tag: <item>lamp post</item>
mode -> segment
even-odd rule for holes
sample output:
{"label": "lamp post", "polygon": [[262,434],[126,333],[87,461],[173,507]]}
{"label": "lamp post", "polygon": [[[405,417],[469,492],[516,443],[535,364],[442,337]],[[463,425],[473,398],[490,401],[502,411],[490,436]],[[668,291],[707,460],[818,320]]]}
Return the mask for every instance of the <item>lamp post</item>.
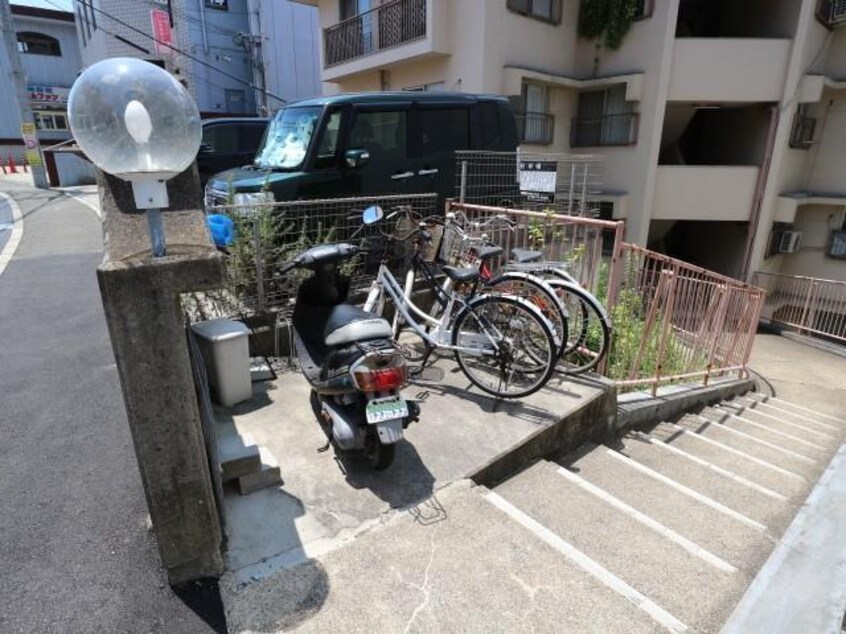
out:
{"label": "lamp post", "polygon": [[193,99],[184,87],[170,74],[156,65],[135,58],[112,58],[96,63],[84,71],[75,82],[69,95],[68,114],[71,129],[80,148],[98,168],[131,183],[136,209],[146,210],[153,257],[163,257],[166,253],[166,244],[160,210],[169,206],[166,181],[187,169],[195,160],[202,134],[199,112]]}

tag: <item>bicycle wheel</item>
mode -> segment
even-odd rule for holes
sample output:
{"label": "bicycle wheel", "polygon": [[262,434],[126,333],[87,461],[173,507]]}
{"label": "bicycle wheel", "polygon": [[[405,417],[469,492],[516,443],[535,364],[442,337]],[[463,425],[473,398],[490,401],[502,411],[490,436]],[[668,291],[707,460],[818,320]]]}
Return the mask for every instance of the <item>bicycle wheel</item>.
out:
{"label": "bicycle wheel", "polygon": [[455,351],[456,361],[463,372],[472,383],[485,392],[503,398],[520,398],[532,394],[545,385],[554,370],[559,350],[550,326],[539,310],[520,298],[492,295],[485,295],[473,299],[458,315],[453,323],[452,344],[464,349]]}
{"label": "bicycle wheel", "polygon": [[607,354],[610,346],[610,323],[596,300],[584,289],[559,279],[548,279],[547,282],[567,311],[569,318],[568,340],[561,354],[558,365],[560,371],[570,374],[579,374],[594,369]]}
{"label": "bicycle wheel", "polygon": [[498,293],[516,296],[524,299],[536,307],[551,324],[556,341],[559,345],[559,353],[563,353],[568,342],[569,328],[567,310],[560,301],[553,288],[540,278],[529,274],[517,272],[507,272],[485,283],[486,287],[494,290]]}

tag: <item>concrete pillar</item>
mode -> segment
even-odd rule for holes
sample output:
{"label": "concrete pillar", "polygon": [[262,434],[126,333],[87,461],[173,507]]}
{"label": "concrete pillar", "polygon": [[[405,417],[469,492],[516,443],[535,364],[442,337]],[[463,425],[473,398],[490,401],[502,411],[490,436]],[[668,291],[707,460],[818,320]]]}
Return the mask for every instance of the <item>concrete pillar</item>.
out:
{"label": "concrete pillar", "polygon": [[223,284],[223,261],[211,243],[201,206],[201,190],[194,166],[168,183],[170,208],[162,213],[167,243],[167,256],[152,259],[145,215],[135,208],[130,184],[98,171],[98,181],[104,228],[105,256],[97,274],[139,468],[161,559],[172,585],[222,573],[221,539],[222,533],[212,487],[190,365],[179,293],[217,288]]}

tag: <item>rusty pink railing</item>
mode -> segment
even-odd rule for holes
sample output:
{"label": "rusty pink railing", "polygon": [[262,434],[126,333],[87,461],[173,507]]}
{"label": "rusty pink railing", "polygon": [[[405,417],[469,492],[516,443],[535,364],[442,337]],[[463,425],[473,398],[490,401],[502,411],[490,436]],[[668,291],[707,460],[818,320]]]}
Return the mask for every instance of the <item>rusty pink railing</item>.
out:
{"label": "rusty pink railing", "polygon": [[767,290],[767,297],[761,316],[762,321],[785,327],[795,328],[799,333],[827,338],[840,343],[846,343],[846,282],[809,277],[760,272],[754,274],[754,283]]}
{"label": "rusty pink railing", "polygon": [[506,215],[516,222],[516,228],[494,227],[484,230],[490,240],[506,249],[506,258],[513,248],[531,248],[544,251],[547,260],[565,263],[569,273],[604,303],[612,320],[613,333],[610,353],[599,369],[622,390],[650,389],[654,396],[661,384],[698,380],[706,384],[715,376],[746,375],[749,357],[765,295],[762,289],[673,258],[623,242],[624,223],[549,213],[450,202],[446,211],[461,211],[471,219],[483,222],[496,215]]}

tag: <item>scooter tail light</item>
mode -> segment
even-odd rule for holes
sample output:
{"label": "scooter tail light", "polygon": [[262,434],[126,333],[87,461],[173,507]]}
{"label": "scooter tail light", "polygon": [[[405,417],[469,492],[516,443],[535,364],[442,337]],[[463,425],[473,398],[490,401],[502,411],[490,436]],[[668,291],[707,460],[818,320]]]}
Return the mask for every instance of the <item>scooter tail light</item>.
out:
{"label": "scooter tail light", "polygon": [[353,381],[357,389],[364,392],[379,392],[400,389],[408,383],[408,375],[405,361],[399,356],[393,356],[388,358],[378,357],[366,359],[354,366],[351,370]]}

